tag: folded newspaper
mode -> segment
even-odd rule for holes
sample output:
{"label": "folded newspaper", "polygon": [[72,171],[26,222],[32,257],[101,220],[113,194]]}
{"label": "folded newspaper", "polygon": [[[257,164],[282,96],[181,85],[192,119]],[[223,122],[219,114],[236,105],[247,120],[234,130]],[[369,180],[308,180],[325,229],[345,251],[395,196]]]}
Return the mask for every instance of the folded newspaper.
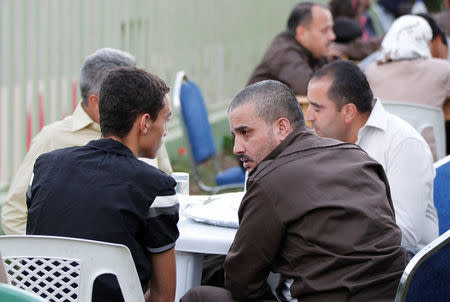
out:
{"label": "folded newspaper", "polygon": [[219,226],[233,228],[238,228],[238,212],[239,206],[244,195],[244,192],[235,192],[231,193],[227,193],[205,196],[189,196],[189,202],[182,208],[182,214],[193,219],[198,222]]}

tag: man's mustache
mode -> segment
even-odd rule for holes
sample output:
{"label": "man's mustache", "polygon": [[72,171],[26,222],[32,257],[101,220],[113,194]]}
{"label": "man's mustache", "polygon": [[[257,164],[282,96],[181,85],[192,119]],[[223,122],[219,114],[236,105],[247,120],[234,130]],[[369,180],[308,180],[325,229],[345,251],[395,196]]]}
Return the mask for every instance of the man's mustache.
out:
{"label": "man's mustache", "polygon": [[242,155],[239,155],[239,159],[242,161],[246,161],[253,162],[253,159],[248,156],[244,154],[240,154]]}

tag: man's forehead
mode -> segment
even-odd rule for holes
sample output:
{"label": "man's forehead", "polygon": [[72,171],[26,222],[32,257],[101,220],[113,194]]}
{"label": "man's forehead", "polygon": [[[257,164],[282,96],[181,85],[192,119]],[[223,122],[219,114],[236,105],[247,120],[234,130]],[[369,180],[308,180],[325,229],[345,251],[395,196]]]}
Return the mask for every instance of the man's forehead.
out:
{"label": "man's forehead", "polygon": [[163,100],[163,107],[160,111],[159,114],[164,114],[166,118],[167,117],[171,115],[170,97],[167,95],[166,95]]}
{"label": "man's forehead", "polygon": [[314,23],[315,26],[321,27],[325,27],[329,25],[329,24],[323,22],[326,18],[327,20],[332,22],[332,16],[330,11],[326,8],[322,7],[318,5],[316,5],[311,8],[312,18],[311,23]]}
{"label": "man's forehead", "polygon": [[320,89],[322,91],[328,91],[329,88],[331,84],[332,80],[328,75],[327,75],[317,78],[313,78],[309,81],[308,85],[307,94],[309,94],[310,90],[316,90]]}
{"label": "man's forehead", "polygon": [[317,105],[325,105],[323,101],[329,101],[328,98],[328,91],[332,83],[333,79],[328,76],[324,76],[319,78],[314,78],[309,82],[307,94],[307,98],[310,103],[311,104],[316,107],[321,107]]}
{"label": "man's forehead", "polygon": [[241,105],[240,105],[231,109],[228,114],[228,117],[230,124],[233,128],[240,127],[245,127],[249,128],[260,120],[262,119],[257,116],[254,110],[254,103],[246,103]]}
{"label": "man's forehead", "polygon": [[234,116],[232,117],[242,116],[240,115],[245,116],[254,115],[254,103],[252,102],[247,102],[243,103],[231,108],[229,111],[228,115],[229,117]]}

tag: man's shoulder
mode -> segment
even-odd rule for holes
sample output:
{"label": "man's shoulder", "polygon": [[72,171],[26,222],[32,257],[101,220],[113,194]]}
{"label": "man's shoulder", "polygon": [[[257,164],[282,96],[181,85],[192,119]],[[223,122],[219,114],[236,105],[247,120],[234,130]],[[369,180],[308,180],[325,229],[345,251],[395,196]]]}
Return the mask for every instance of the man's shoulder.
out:
{"label": "man's shoulder", "polygon": [[437,58],[430,58],[428,61],[428,62],[432,67],[433,71],[436,71],[436,69],[444,71],[446,75],[449,75],[450,67],[450,63],[448,60]]}
{"label": "man's shoulder", "polygon": [[[294,177],[310,176],[317,173],[314,171],[327,170],[330,166],[330,161],[339,158],[339,162],[346,162],[355,164],[359,162],[361,163],[372,160],[359,146],[330,138],[322,138],[314,135],[307,137],[299,137],[284,150],[280,154],[277,158],[268,163],[263,164],[262,168],[258,173],[262,177],[269,181],[269,183],[273,180],[279,179],[280,175],[284,175],[287,177]],[[306,145],[304,140],[308,140]]]}
{"label": "man's shoulder", "polygon": [[387,121],[386,132],[390,135],[394,136],[397,138],[414,138],[418,139],[423,140],[423,139],[419,132],[410,124],[403,119],[393,114],[389,113],[387,113],[388,116]]}
{"label": "man's shoulder", "polygon": [[[428,146],[421,134],[410,124],[404,120],[397,116],[387,112],[388,116],[385,134],[389,142],[385,147],[390,148],[404,144],[418,144],[426,147]],[[417,150],[410,150],[413,151],[417,152]]]}
{"label": "man's shoulder", "polygon": [[289,34],[285,32],[282,32],[275,36],[275,37],[269,46],[267,52],[268,53],[278,54],[280,52],[284,52],[290,49],[294,50],[300,54],[304,53],[303,49],[299,43]]}
{"label": "man's shoulder", "polygon": [[60,120],[55,121],[47,125],[42,128],[39,134],[43,133],[45,135],[50,135],[59,134],[63,132],[71,131],[73,117],[74,116],[70,115]]}
{"label": "man's shoulder", "polygon": [[58,138],[66,136],[72,132],[72,116],[68,116],[61,120],[55,121],[43,127],[34,137],[32,141],[33,144],[48,144],[51,140],[54,146],[54,140],[58,140]]}
{"label": "man's shoulder", "polygon": [[135,157],[129,158],[124,158],[124,162],[120,164],[124,169],[124,173],[126,173],[130,179],[134,181],[137,184],[142,184],[146,186],[150,183],[152,183],[152,187],[159,187],[162,189],[168,188],[166,187],[171,186],[176,182],[173,178],[160,169],[148,164],[141,160]]}
{"label": "man's shoulder", "polygon": [[44,153],[39,156],[37,160],[42,161],[54,161],[59,159],[63,159],[71,160],[73,156],[72,155],[73,153],[80,152],[85,152],[84,149],[85,146],[71,146],[73,147],[69,147],[57,149]]}
{"label": "man's shoulder", "polygon": [[171,178],[170,176],[163,171],[158,168],[147,163],[142,160],[140,160],[137,158],[133,158],[132,161],[133,161],[136,168],[136,172],[140,173],[143,175],[149,175],[149,176],[153,175],[165,178]]}

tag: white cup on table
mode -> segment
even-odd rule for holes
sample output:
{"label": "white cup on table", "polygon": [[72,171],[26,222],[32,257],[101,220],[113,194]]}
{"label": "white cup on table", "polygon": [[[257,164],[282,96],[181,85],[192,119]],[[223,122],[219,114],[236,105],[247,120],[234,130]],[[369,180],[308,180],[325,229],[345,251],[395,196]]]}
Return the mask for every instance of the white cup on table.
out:
{"label": "white cup on table", "polygon": [[189,198],[189,173],[185,172],[176,172],[172,173],[172,175],[173,179],[174,178],[177,183],[175,189],[177,195],[179,200],[180,206],[180,210],[181,210],[187,205]]}

